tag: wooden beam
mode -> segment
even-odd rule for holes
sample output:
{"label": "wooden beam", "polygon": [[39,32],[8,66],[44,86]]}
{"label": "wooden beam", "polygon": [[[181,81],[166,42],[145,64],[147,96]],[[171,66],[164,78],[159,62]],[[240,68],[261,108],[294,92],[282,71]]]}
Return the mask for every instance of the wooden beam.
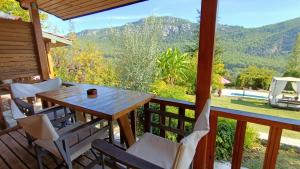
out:
{"label": "wooden beam", "polygon": [[42,31],[39,14],[38,7],[36,2],[30,2],[29,6],[29,10],[31,21],[33,25],[33,27],[36,43],[38,55],[38,59],[40,71],[41,79],[45,80],[49,79],[49,69],[48,62],[44,40],[42,35]]}
{"label": "wooden beam", "polygon": [[280,128],[275,127],[271,127],[269,133],[268,141],[264,162],[263,169],[275,169],[276,165],[276,164],[278,153],[280,146],[280,142],[282,133],[282,129]]}
{"label": "wooden beam", "polygon": [[49,71],[48,69],[49,73],[50,78],[54,78],[54,74],[53,63],[52,57],[50,51],[50,47],[51,41],[47,41],[49,42],[45,42],[46,51],[47,55],[47,59],[48,65]]}
{"label": "wooden beam", "polygon": [[[201,10],[200,25],[199,49],[198,54],[197,80],[196,91],[196,114],[198,117],[210,96],[211,80],[214,52],[215,38],[216,24],[217,10],[218,0],[202,0]],[[202,169],[206,168],[206,144],[207,136],[200,141],[200,142],[197,148],[194,161],[194,168],[198,169]]]}
{"label": "wooden beam", "polygon": [[235,134],[234,145],[232,159],[232,163],[231,168],[234,169],[240,169],[241,167],[242,158],[244,146],[245,135],[246,131],[247,122],[245,121],[237,121]]}

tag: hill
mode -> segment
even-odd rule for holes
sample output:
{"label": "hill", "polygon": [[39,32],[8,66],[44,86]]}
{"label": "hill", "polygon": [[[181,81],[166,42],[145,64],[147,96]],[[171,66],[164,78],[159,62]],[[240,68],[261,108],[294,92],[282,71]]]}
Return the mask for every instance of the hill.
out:
{"label": "hill", "polygon": [[[294,19],[279,23],[255,28],[246,28],[238,26],[223,25],[219,24],[217,30],[217,37],[218,45],[221,45],[224,51],[224,61],[227,68],[233,72],[249,65],[255,65],[275,70],[279,72],[283,72],[286,58],[292,51],[295,42],[296,36],[300,31],[300,18]],[[183,50],[188,50],[188,47],[193,46],[197,40],[198,24],[184,19],[172,17],[154,17],[156,21],[153,26],[160,30],[160,46],[162,51],[169,47],[177,47]],[[122,26],[109,28],[86,30],[76,33],[82,43],[87,43],[89,42],[96,43],[99,48],[106,57],[114,56],[115,48],[119,46],[117,38],[118,39],[122,32],[130,25],[130,29],[138,29],[145,22],[145,18],[138,21],[126,24]]]}

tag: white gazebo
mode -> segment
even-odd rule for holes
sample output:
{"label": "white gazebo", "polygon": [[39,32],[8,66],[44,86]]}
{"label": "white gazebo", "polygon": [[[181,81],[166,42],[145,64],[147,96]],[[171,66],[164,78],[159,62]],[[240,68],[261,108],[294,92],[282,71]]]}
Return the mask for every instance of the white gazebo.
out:
{"label": "white gazebo", "polygon": [[[274,77],[270,86],[269,93],[269,102],[272,106],[277,107],[283,108],[296,109],[300,110],[300,78],[288,77]],[[284,95],[282,95],[282,93],[286,86],[288,82],[291,82],[293,90],[297,93],[297,96],[295,97],[284,97]]]}

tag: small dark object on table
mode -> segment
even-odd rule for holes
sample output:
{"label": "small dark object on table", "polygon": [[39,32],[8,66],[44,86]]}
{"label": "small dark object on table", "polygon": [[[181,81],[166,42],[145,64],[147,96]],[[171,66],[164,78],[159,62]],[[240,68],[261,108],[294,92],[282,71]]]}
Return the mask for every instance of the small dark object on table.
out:
{"label": "small dark object on table", "polygon": [[88,97],[93,98],[97,97],[97,89],[88,89],[87,92]]}

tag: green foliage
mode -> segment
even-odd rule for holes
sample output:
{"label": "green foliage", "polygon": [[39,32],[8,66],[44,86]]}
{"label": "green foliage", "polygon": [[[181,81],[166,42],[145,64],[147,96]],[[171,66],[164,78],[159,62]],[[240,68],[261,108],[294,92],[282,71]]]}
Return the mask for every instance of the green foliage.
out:
{"label": "green foliage", "polygon": [[158,46],[159,36],[158,34],[159,30],[158,28],[160,23],[155,20],[155,19],[150,17],[145,20],[145,22],[137,27],[134,27],[134,25],[129,24],[125,26],[123,32],[115,32],[115,42],[120,42],[120,46],[119,51],[116,52],[117,58],[116,56],[117,73],[119,76],[120,83],[120,87],[141,91],[148,91],[151,83],[153,83],[155,77],[156,67],[156,58],[158,51]]}
{"label": "green foliage", "polygon": [[[236,127],[236,122],[233,120],[226,119],[222,118],[219,118],[218,123],[217,135],[216,140],[216,158],[219,160],[229,160],[231,157],[233,148],[235,131]],[[245,139],[244,147],[249,149],[253,147],[257,142],[257,138],[258,134],[254,131],[254,129],[247,127]]]}
{"label": "green foliage", "polygon": [[275,73],[274,72],[267,69],[259,68],[258,68],[255,66],[249,66],[249,67],[243,70],[241,74],[239,74],[237,78],[237,82],[236,82],[238,87],[250,87],[254,89],[263,89],[267,90],[268,89],[273,77]]}
{"label": "green foliage", "polygon": [[84,46],[80,45],[75,39],[72,46],[68,47],[60,48],[55,48],[50,51],[53,57],[54,66],[54,70],[55,76],[60,77],[66,81],[76,82],[81,83],[87,83],[92,84],[112,86],[116,86],[118,82],[114,67],[110,60],[103,58],[99,51],[94,45],[90,44]]}
{"label": "green foliage", "polygon": [[300,75],[300,35],[299,33],[296,39],[296,41],[295,43],[293,52],[289,58],[288,62],[287,67],[286,66],[287,71],[284,76],[286,76],[299,77]]}
{"label": "green foliage", "polygon": [[190,58],[188,54],[189,53],[181,53],[178,48],[169,48],[159,56],[157,60],[158,64],[158,70],[159,70],[158,74],[159,78],[163,80],[167,83],[173,85],[177,84],[186,80],[187,78],[189,63]]}
{"label": "green foliage", "polygon": [[[10,14],[14,16],[19,16],[24,21],[30,21],[29,13],[28,10],[25,10],[21,8],[19,2],[16,0],[1,0],[0,3],[0,11],[4,12],[5,13]],[[43,21],[47,20],[48,16],[46,13],[40,13],[40,17],[42,21]]]}

